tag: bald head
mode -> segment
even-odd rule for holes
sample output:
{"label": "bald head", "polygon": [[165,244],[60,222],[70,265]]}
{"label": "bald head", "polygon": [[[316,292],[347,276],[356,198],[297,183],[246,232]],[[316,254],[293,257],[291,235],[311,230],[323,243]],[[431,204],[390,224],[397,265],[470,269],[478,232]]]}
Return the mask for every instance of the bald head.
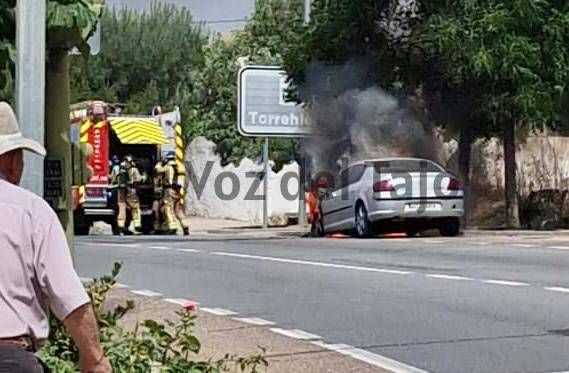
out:
{"label": "bald head", "polygon": [[7,181],[15,185],[19,185],[21,181],[23,170],[23,149],[16,149],[4,154],[0,155],[0,172],[6,177]]}

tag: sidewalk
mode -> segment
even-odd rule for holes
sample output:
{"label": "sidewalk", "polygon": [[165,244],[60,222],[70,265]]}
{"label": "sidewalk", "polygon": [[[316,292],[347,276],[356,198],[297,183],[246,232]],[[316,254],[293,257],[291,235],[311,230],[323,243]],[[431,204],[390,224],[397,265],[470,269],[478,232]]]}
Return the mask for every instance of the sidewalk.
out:
{"label": "sidewalk", "polygon": [[[318,346],[310,341],[306,341],[290,338],[271,331],[274,326],[257,326],[238,321],[230,316],[218,316],[199,310],[198,313],[196,334],[202,344],[202,350],[197,358],[202,360],[223,358],[227,354],[236,354],[240,356],[249,356],[262,354],[261,347],[266,349],[265,356],[269,363],[268,369],[262,369],[263,372],[278,373],[332,372],[387,373],[387,371],[346,356],[347,351],[343,354]],[[160,321],[167,319],[174,320],[178,317],[174,314],[181,306],[165,301],[161,298],[137,295],[126,289],[116,288],[111,291],[106,305],[112,307],[118,304],[123,304],[128,300],[133,300],[136,308],[122,319],[125,328],[133,328],[139,322],[149,319]]]}
{"label": "sidewalk", "polygon": [[[305,236],[310,230],[310,226],[295,225],[284,227],[271,227],[265,231],[261,226],[251,225],[246,222],[218,219],[213,219],[197,217],[190,217],[191,230],[193,234],[244,235],[252,236],[260,238],[276,238],[299,237]],[[540,231],[530,230],[481,229],[474,227],[463,230],[463,237],[487,237],[502,238],[513,237],[523,239],[529,238],[560,239],[569,241],[569,230]],[[426,234],[430,236],[433,234]]]}

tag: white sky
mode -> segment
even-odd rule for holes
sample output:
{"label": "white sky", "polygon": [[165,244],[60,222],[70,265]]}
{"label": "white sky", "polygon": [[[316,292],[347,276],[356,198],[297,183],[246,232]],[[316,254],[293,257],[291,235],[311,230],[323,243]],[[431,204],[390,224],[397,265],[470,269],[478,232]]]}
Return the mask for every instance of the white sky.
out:
{"label": "white sky", "polygon": [[[253,12],[255,0],[162,0],[162,2],[188,7],[194,16],[196,21],[201,20],[213,22],[208,25],[211,29],[220,32],[225,32],[243,28],[244,21],[228,22],[218,22],[228,20],[241,20],[249,16]],[[141,10],[148,9],[153,0],[106,0],[107,6],[112,7],[118,6],[119,7],[126,6],[130,8]]]}

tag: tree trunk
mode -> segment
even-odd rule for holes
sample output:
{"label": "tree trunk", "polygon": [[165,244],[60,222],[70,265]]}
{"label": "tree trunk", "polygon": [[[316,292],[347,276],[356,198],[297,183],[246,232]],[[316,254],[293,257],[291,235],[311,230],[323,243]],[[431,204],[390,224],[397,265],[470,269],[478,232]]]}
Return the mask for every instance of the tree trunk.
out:
{"label": "tree trunk", "polygon": [[504,132],[504,137],[503,141],[504,149],[505,177],[505,188],[506,210],[506,227],[514,229],[520,228],[520,224],[518,204],[517,184],[516,177],[516,156],[515,133],[515,122],[511,121],[505,125]]}
{"label": "tree trunk", "polygon": [[467,226],[469,222],[469,216],[471,212],[472,201],[470,176],[471,156],[473,138],[472,135],[472,130],[470,124],[465,126],[461,127],[459,142],[458,146],[459,154],[458,165],[459,171],[459,175],[463,188],[465,197],[464,198],[464,202],[465,214],[463,222],[464,226]]}
{"label": "tree trunk", "polygon": [[46,73],[46,110],[45,114],[46,124],[46,138],[47,158],[62,161],[62,180],[63,196],[55,206],[60,220],[65,230],[69,246],[72,247],[73,233],[73,217],[71,195],[71,152],[69,115],[70,99],[69,76],[69,60],[68,51],[64,49],[50,49],[49,52]]}

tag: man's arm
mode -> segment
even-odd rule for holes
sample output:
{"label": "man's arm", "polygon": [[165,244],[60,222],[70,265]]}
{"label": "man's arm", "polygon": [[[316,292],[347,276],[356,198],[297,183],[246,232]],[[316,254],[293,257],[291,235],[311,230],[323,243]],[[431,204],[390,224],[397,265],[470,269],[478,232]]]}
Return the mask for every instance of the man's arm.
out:
{"label": "man's arm", "polygon": [[98,326],[94,312],[90,303],[80,307],[67,316],[63,321],[65,326],[79,350],[80,361],[79,364],[82,373],[106,373],[112,371],[109,361],[105,356],[100,343]]}
{"label": "man's arm", "polygon": [[33,234],[34,260],[34,267],[37,281],[54,315],[63,322],[77,346],[80,354],[80,365],[82,373],[104,373],[111,372],[108,362],[104,356],[99,340],[99,335],[97,321],[88,296],[73,266],[69,249],[63,229],[57,217],[47,204],[42,201],[42,206],[38,208],[37,219],[32,225],[35,229]]}

